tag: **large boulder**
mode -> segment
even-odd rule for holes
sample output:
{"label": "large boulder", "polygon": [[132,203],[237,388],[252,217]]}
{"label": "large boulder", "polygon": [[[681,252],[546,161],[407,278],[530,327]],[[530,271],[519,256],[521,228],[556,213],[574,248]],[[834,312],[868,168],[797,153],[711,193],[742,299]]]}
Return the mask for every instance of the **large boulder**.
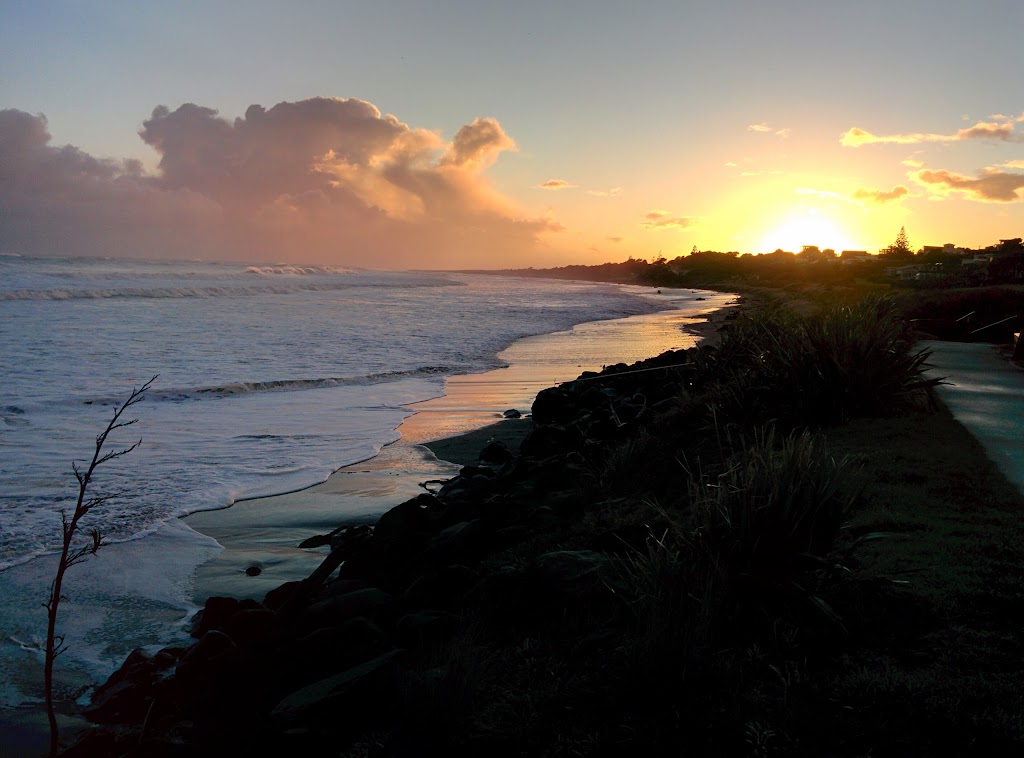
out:
{"label": "large boulder", "polygon": [[340,594],[334,594],[312,603],[303,609],[297,621],[299,628],[310,629],[321,627],[336,626],[346,621],[361,616],[376,621],[389,620],[394,614],[394,598],[388,593],[376,588],[370,587]]}
{"label": "large boulder", "polygon": [[430,511],[436,504],[436,499],[433,495],[422,494],[391,509],[381,516],[374,529],[374,536],[378,539],[388,539],[428,530],[430,523]]}
{"label": "large boulder", "polygon": [[152,656],[141,649],[136,649],[128,657],[119,669],[94,691],[89,707],[83,714],[92,722],[106,724],[135,722],[143,718],[151,703],[158,683],[173,667],[181,650],[169,649]]}
{"label": "large boulder", "polygon": [[358,727],[364,726],[365,720],[380,717],[379,710],[385,697],[393,692],[395,681],[394,672],[397,660],[403,651],[394,649],[337,674],[320,680],[291,693],[280,700],[271,712],[271,719],[279,725],[286,728],[299,723],[306,724],[322,720],[344,721]]}

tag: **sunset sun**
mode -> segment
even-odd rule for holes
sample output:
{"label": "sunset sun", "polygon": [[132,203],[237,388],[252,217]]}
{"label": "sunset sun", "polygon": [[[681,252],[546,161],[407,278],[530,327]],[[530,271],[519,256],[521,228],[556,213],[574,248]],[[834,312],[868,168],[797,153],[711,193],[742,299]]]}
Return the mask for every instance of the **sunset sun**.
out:
{"label": "sunset sun", "polygon": [[852,241],[847,232],[838,223],[812,210],[802,214],[792,216],[766,234],[762,239],[760,246],[761,252],[769,252],[779,249],[797,253],[805,246],[816,246],[822,249],[830,248],[838,252],[856,247],[856,243]]}

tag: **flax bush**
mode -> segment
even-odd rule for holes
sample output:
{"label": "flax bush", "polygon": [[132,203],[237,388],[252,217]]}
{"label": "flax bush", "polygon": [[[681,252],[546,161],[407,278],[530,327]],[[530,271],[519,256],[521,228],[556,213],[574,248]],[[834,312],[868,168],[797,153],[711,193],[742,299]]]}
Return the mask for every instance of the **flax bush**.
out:
{"label": "flax bush", "polygon": [[790,427],[819,427],[842,423],[854,417],[878,415],[890,409],[920,401],[940,380],[923,376],[929,351],[916,349],[908,327],[889,298],[871,296],[853,305],[835,307],[815,316],[801,317],[775,306],[757,310],[739,319],[724,335],[720,346],[702,367],[708,382],[716,384],[715,404],[718,411],[734,421],[761,425],[775,420]]}

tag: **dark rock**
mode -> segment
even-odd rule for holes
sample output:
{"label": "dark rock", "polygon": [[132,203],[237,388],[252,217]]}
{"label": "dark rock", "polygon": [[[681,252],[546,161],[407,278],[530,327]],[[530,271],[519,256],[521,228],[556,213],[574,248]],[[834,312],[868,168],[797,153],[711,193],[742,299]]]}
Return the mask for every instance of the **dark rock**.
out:
{"label": "dark rock", "polygon": [[493,470],[485,467],[469,466],[465,466],[459,471],[459,476],[466,479],[478,477],[490,478],[494,478],[495,474]]}
{"label": "dark rock", "polygon": [[207,599],[203,609],[193,616],[191,635],[197,638],[201,637],[209,630],[218,628],[239,610],[239,602],[236,598],[219,597],[215,596]]}
{"label": "dark rock", "polygon": [[290,643],[283,653],[288,660],[287,666],[292,674],[292,681],[300,686],[320,679],[327,674],[346,669],[380,654],[393,646],[385,632],[376,624],[364,617],[354,617],[337,626],[318,628]]}
{"label": "dark rock", "polygon": [[332,551],[341,547],[346,549],[350,552],[365,544],[372,534],[371,526],[367,524],[354,524],[341,527],[330,533],[331,542],[330,543]]}
{"label": "dark rock", "polygon": [[306,539],[299,543],[298,547],[301,549],[313,549],[331,544],[331,534],[319,534]]}
{"label": "dark rock", "polygon": [[178,662],[175,669],[175,680],[181,697],[186,701],[191,699],[192,694],[210,681],[210,677],[223,662],[228,655],[237,650],[237,646],[227,634],[217,630],[212,630],[205,633]]}
{"label": "dark rock", "polygon": [[387,620],[394,613],[394,602],[391,595],[377,588],[367,588],[330,596],[313,603],[303,609],[298,623],[305,628],[336,626],[350,619],[361,616],[374,620]]}
{"label": "dark rock", "polygon": [[434,572],[422,574],[408,586],[401,598],[401,604],[404,608],[415,609],[430,607],[451,610],[457,609],[465,596],[479,580],[478,573],[463,565],[453,564]]}
{"label": "dark rock", "polygon": [[429,643],[440,641],[457,629],[460,623],[460,617],[452,613],[438,610],[426,610],[401,616],[396,623],[396,633],[399,644],[409,647],[414,647]]}
{"label": "dark rock", "polygon": [[503,417],[507,419],[518,419],[522,416],[521,412],[515,409],[508,409],[503,413]]}
{"label": "dark rock", "polygon": [[422,494],[391,509],[381,516],[374,529],[374,536],[379,539],[387,538],[411,532],[423,531],[429,528],[429,515],[431,508],[436,505],[436,498],[429,494]]}
{"label": "dark rock", "polygon": [[571,434],[562,426],[552,424],[535,427],[523,441],[520,449],[522,455],[542,459],[555,454],[563,454],[575,448],[578,435]]}
{"label": "dark rock", "polygon": [[577,414],[576,404],[570,399],[570,394],[574,389],[573,385],[579,383],[569,383],[559,387],[549,388],[541,391],[536,397],[532,406],[532,414],[536,423],[540,425],[569,423]]}
{"label": "dark rock", "polygon": [[368,586],[365,581],[361,579],[349,578],[343,579],[339,578],[331,581],[325,584],[316,595],[317,600],[332,596],[349,593],[357,590],[366,589]]}
{"label": "dark rock", "polygon": [[295,593],[302,585],[302,581],[289,581],[269,591],[264,598],[263,604],[267,607],[273,610],[277,610],[283,606]]}
{"label": "dark rock", "polygon": [[276,617],[272,610],[265,608],[242,610],[233,615],[220,629],[236,643],[241,645],[267,636],[272,628]]}
{"label": "dark rock", "polygon": [[278,702],[271,712],[271,719],[284,726],[301,723],[306,724],[325,718],[337,720],[339,714],[343,714],[346,722],[360,724],[364,717],[370,717],[383,698],[393,690],[394,682],[393,673],[396,661],[403,651],[395,649],[343,672],[316,682],[291,693]]}
{"label": "dark rock", "polygon": [[326,534],[315,535],[302,541],[298,546],[303,549],[312,549],[329,545],[332,547],[341,540],[350,535],[350,533],[365,528],[365,525],[355,524],[357,525],[349,524],[340,527]]}
{"label": "dark rock", "polygon": [[463,563],[477,558],[480,550],[479,538],[483,532],[483,526],[480,518],[469,521],[462,521],[448,527],[435,536],[428,544],[425,556],[436,561],[443,560],[447,562]]}
{"label": "dark rock", "polygon": [[512,459],[514,455],[505,444],[499,441],[492,441],[485,446],[479,455],[479,461],[487,463],[502,464]]}
{"label": "dark rock", "polygon": [[136,649],[128,657],[119,669],[94,691],[89,707],[84,714],[92,722],[105,724],[134,722],[143,718],[150,705],[160,673],[170,669],[176,659],[163,651],[155,658],[141,649]]}

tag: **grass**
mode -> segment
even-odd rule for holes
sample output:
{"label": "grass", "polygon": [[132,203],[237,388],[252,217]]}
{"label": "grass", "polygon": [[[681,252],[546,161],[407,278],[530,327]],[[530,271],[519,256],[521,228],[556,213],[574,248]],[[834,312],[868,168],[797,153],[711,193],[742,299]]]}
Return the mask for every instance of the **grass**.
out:
{"label": "grass", "polygon": [[[597,607],[575,602],[538,613],[531,592],[501,595],[498,615],[483,614],[474,644],[445,652],[443,688],[421,690],[419,703],[455,703],[456,719],[438,719],[450,754],[524,755],[661,754],[837,756],[1010,755],[1024,746],[1024,637],[1016,621],[1024,611],[1024,500],[989,461],[978,443],[939,405],[927,402],[930,384],[920,374],[922,358],[889,302],[876,299],[813,316],[775,310],[739,320],[717,350],[700,354],[693,391],[681,400],[686,428],[655,427],[597,450],[582,484],[590,501],[563,531],[543,533],[483,561],[483,575],[523,576],[533,554],[556,549],[593,549],[619,537],[613,560],[619,575]],[[742,414],[779,424],[755,430]],[[483,668],[460,656],[488,661]]]}
{"label": "grass", "polygon": [[719,386],[717,406],[727,419],[764,424],[773,420],[790,427],[819,427],[838,424],[862,415],[875,415],[897,409],[921,396],[921,391],[938,383],[923,376],[923,366],[929,353],[916,349],[911,331],[891,298],[870,295],[855,304],[835,306],[811,315],[801,315],[774,305],[745,314],[724,332],[720,346],[701,369],[716,379]]}

